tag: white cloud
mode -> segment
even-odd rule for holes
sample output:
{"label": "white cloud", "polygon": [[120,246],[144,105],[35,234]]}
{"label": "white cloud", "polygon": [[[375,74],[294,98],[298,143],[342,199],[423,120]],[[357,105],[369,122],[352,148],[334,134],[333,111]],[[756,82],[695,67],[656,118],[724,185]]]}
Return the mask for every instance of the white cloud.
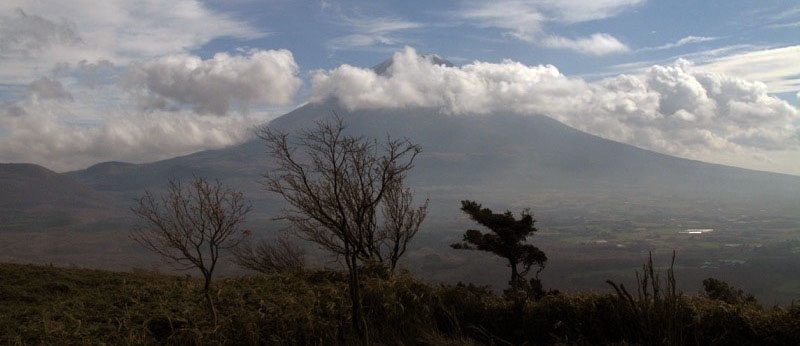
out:
{"label": "white cloud", "polygon": [[604,33],[596,33],[587,37],[569,38],[557,35],[545,35],[547,22],[555,22],[565,24],[571,24],[607,18],[617,15],[626,9],[640,4],[644,0],[613,0],[591,1],[584,0],[564,1],[548,0],[535,2],[531,1],[511,0],[501,1],[473,3],[457,12],[458,17],[466,20],[479,27],[503,29],[505,35],[530,43],[536,43],[544,47],[573,50],[584,54],[597,55],[603,55],[613,53],[626,52],[630,50],[626,45],[610,34]]}
{"label": "white cloud", "polygon": [[796,92],[800,90],[800,52],[800,45],[786,47],[772,48],[705,59],[697,63],[697,68],[706,71],[733,75],[743,79],[760,81],[765,83],[768,87],[769,92],[774,93]]}
{"label": "white cloud", "polygon": [[768,16],[768,19],[773,20],[777,20],[789,18],[793,18],[799,16],[800,16],[800,6],[796,5],[780,9],[777,13],[773,13],[772,15]]}
{"label": "white cloud", "polygon": [[76,64],[63,63],[57,64],[53,71],[53,75],[63,75],[73,78],[77,84],[92,89],[104,85],[112,84],[117,82],[119,76],[123,71],[123,67],[115,65],[107,60],[102,60],[95,62],[89,62],[85,60],[81,60]]}
{"label": "white cloud", "polygon": [[477,6],[471,6],[461,10],[458,14],[459,17],[475,22],[480,27],[493,27],[507,30],[506,34],[527,42],[533,42],[537,35],[542,31],[543,23],[546,19],[538,7],[531,2],[521,1],[499,1],[497,2],[484,2]]}
{"label": "white cloud", "polygon": [[290,104],[303,81],[297,77],[298,67],[291,52],[287,50],[253,50],[244,55],[231,55],[224,53],[217,53],[213,58],[204,60],[199,57],[190,55],[171,55],[133,66],[127,79],[127,84],[131,92],[135,94],[140,106],[145,109],[177,109],[185,105],[191,106],[198,113],[226,114],[233,105],[246,110],[250,104],[283,105]]}
{"label": "white cloud", "polygon": [[779,28],[791,28],[800,27],[800,21],[797,21],[793,22],[789,22],[785,23],[775,24],[768,25],[769,28],[774,28],[772,29]]}
{"label": "white cloud", "polygon": [[0,19],[0,57],[6,57],[10,55],[19,55],[30,58],[33,53],[52,45],[75,45],[81,43],[81,39],[76,32],[76,25],[64,19],[59,22],[51,21],[37,15],[30,15],[18,8]]}
{"label": "white cloud", "polygon": [[[247,110],[249,105],[282,105],[291,103],[301,83],[297,75],[299,69],[290,52],[283,50],[249,51],[238,55],[218,54],[207,61],[187,53],[219,38],[246,40],[263,37],[268,34],[227,14],[213,11],[198,0],[150,1],[118,0],[97,1],[87,0],[39,1],[7,0],[0,2],[0,76],[5,94],[0,102],[0,161],[32,162],[59,170],[82,168],[104,160],[149,161],[238,143],[251,134],[252,125],[265,123],[273,115],[260,108],[251,112],[234,112],[230,110]],[[134,106],[137,101],[161,102],[164,107],[152,107],[144,112]]]}
{"label": "white cloud", "polygon": [[423,27],[421,23],[413,22],[394,17],[376,17],[372,18],[362,17],[353,17],[341,16],[340,21],[354,33],[337,37],[328,42],[328,48],[335,50],[345,50],[360,49],[380,45],[393,45],[402,43],[403,39],[398,37],[395,33]]}
{"label": "white cloud", "polygon": [[394,62],[385,75],[377,75],[371,70],[344,65],[329,71],[318,71],[313,74],[313,101],[333,96],[350,109],[390,107],[432,107],[449,114],[490,114],[500,112],[548,115],[578,129],[604,137],[662,152],[692,157],[720,151],[753,150],[775,150],[799,147],[798,126],[800,119],[798,110],[786,102],[768,95],[766,85],[717,73],[705,72],[682,60],[667,66],[656,65],[637,75],[621,75],[593,82],[567,77],[552,65],[528,66],[508,60],[498,63],[476,62],[459,67],[436,65],[409,47],[393,56]]}
{"label": "white cloud", "polygon": [[719,37],[713,37],[693,36],[689,35],[677,41],[669,43],[654,47],[647,47],[639,49],[639,51],[644,51],[663,50],[675,48],[687,45],[689,44],[705,42],[717,40]]}
{"label": "white cloud", "polygon": [[64,119],[59,113],[59,108],[40,105],[29,105],[21,115],[0,117],[0,127],[5,131],[0,137],[0,162],[27,162],[39,164],[58,171],[81,169],[98,162],[113,160],[144,162],[168,158],[200,150],[223,147],[241,142],[251,134],[252,127],[265,119],[252,116],[238,115],[225,117],[209,116],[198,116],[189,112],[171,113],[158,112],[144,113],[131,113],[120,111],[96,121],[90,120],[81,121]]}
{"label": "white cloud", "polygon": [[558,21],[568,23],[574,23],[590,21],[608,18],[618,15],[625,10],[639,5],[645,2],[645,0],[546,0],[538,2],[544,11],[551,13],[553,18]]}
{"label": "white cloud", "polygon": [[267,34],[227,15],[213,12],[197,0],[151,1],[114,0],[101,1],[85,0],[41,1],[7,0],[0,3],[0,78],[7,83],[23,83],[35,73],[50,69],[57,63],[65,62],[76,64],[82,60],[90,62],[106,60],[115,64],[126,64],[132,61],[183,52],[199,47],[216,38],[227,37],[246,39],[261,37]]}
{"label": "white cloud", "polygon": [[[90,87],[65,77],[73,82],[61,85],[73,98],[55,97],[43,98],[38,90],[29,89],[27,98],[17,102],[0,102],[0,162],[31,162],[59,171],[78,169],[103,161],[118,160],[133,162],[145,162],[169,158],[197,151],[223,147],[240,143],[251,135],[254,126],[265,123],[284,110],[243,112],[228,112],[226,116],[203,114],[181,109],[167,111],[157,110],[142,111],[128,106],[130,94],[115,84],[99,83]],[[191,92],[199,87],[182,85]],[[210,82],[212,89],[219,86]],[[263,77],[254,72],[254,78]],[[54,82],[52,78],[42,78]]]}
{"label": "white cloud", "polygon": [[56,99],[73,100],[73,96],[65,89],[60,81],[46,77],[43,77],[32,82],[29,87],[30,92],[38,99]]}
{"label": "white cloud", "polygon": [[583,37],[574,39],[558,36],[550,36],[542,41],[542,45],[552,48],[570,49],[584,54],[595,55],[604,55],[608,54],[626,52],[630,51],[629,47],[611,35],[603,33],[597,33],[587,37]]}

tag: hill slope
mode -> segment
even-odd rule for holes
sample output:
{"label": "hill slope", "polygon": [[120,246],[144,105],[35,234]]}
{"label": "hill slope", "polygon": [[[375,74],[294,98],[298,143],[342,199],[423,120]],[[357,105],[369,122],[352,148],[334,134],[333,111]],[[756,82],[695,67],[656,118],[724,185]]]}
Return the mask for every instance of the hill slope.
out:
{"label": "hill slope", "polygon": [[38,165],[30,164],[0,164],[0,188],[3,192],[0,196],[0,209],[29,210],[37,208],[45,208],[49,207],[58,208],[66,207],[71,208],[96,208],[102,204],[102,197],[90,187],[68,176],[56,173]]}
{"label": "hill slope", "polygon": [[109,207],[109,198],[103,193],[66,175],[57,173],[40,166],[31,164],[0,164],[0,224],[0,232],[21,231],[30,232],[39,230],[62,229],[82,225],[100,218],[113,218],[116,214],[113,208]]}

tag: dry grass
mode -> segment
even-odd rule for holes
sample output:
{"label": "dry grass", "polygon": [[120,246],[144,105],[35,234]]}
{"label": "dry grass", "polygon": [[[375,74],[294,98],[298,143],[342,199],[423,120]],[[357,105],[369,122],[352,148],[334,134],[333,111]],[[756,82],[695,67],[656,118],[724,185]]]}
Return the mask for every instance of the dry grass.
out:
{"label": "dry grass", "polygon": [[[219,305],[219,324],[215,330],[202,302],[202,282],[196,279],[143,272],[127,273],[39,266],[2,264],[0,268],[0,344],[126,344],[325,345],[354,344],[355,336],[351,328],[347,284],[343,272],[313,271],[297,274],[274,274],[222,279],[215,283],[214,293]],[[388,279],[373,275],[365,279],[363,301],[371,342],[383,345],[439,345],[600,344],[796,344],[800,337],[800,307],[765,309],[753,304],[733,305],[697,296],[673,294],[668,284],[654,295],[651,277],[648,295],[598,294],[549,295],[538,301],[513,302],[482,288],[462,285],[434,286],[402,274]]]}

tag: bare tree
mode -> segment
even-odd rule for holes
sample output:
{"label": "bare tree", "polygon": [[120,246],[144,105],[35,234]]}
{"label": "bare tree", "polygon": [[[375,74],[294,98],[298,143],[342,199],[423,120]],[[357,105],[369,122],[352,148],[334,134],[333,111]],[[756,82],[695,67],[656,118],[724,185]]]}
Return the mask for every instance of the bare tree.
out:
{"label": "bare tree", "polygon": [[[266,127],[258,134],[268,145],[268,153],[278,166],[264,176],[266,189],[282,196],[288,204],[281,217],[289,222],[300,237],[314,242],[337,256],[343,257],[349,274],[349,285],[354,327],[363,340],[367,334],[362,318],[359,285],[359,262],[366,261],[394,266],[405,251],[407,244],[416,233],[426,213],[427,203],[418,209],[411,208],[411,191],[403,187],[404,176],[413,166],[414,159],[421,152],[421,148],[407,140],[388,139],[382,143],[362,137],[345,135],[343,120],[337,116],[335,122],[319,122],[315,128],[304,130],[293,136]],[[380,227],[379,213],[382,203],[386,222]]]}
{"label": "bare tree", "polygon": [[148,190],[132,209],[133,213],[144,222],[131,230],[132,238],[150,250],[179,265],[184,269],[198,268],[204,277],[204,296],[215,325],[217,321],[217,313],[210,292],[212,277],[222,251],[229,249],[237,245],[247,234],[239,228],[252,207],[244,201],[242,193],[223,186],[218,180],[210,184],[205,178],[195,177],[188,186],[184,187],[179,180],[170,180],[167,193],[158,199]]}
{"label": "bare tree", "polygon": [[263,273],[291,271],[297,271],[302,269],[305,265],[305,250],[291,241],[285,234],[271,241],[263,239],[254,245],[248,241],[242,242],[232,253],[234,257],[234,262],[244,268]]}
{"label": "bare tree", "polygon": [[415,208],[412,206],[413,202],[413,193],[410,189],[403,186],[402,177],[397,179],[386,189],[383,203],[381,211],[384,219],[383,226],[380,230],[381,234],[379,238],[384,242],[380,245],[388,248],[388,259],[391,272],[394,272],[398,261],[405,254],[408,245],[411,240],[417,233],[422,223],[427,215],[428,199],[421,205]]}

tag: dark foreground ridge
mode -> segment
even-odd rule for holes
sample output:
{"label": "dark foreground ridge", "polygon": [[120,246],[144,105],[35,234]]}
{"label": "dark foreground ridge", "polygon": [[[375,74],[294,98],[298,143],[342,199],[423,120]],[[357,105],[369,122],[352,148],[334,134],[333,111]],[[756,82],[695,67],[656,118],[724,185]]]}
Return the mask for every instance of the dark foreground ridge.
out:
{"label": "dark foreground ridge", "polygon": [[[164,275],[144,271],[129,273],[0,263],[0,344],[130,344],[323,345],[354,344],[355,336],[351,329],[346,274],[325,270],[258,275],[218,280],[213,292],[219,304],[219,324],[214,328],[202,302],[202,281],[194,278]],[[669,286],[661,287],[663,293],[643,297],[629,288],[630,295],[609,293],[551,294],[537,301],[499,296],[484,288],[460,285],[431,285],[405,274],[389,277],[378,271],[365,271],[363,305],[371,342],[380,345],[440,345],[607,344],[790,345],[800,340],[800,306],[765,308],[750,302],[730,303],[697,295],[669,294]]]}

